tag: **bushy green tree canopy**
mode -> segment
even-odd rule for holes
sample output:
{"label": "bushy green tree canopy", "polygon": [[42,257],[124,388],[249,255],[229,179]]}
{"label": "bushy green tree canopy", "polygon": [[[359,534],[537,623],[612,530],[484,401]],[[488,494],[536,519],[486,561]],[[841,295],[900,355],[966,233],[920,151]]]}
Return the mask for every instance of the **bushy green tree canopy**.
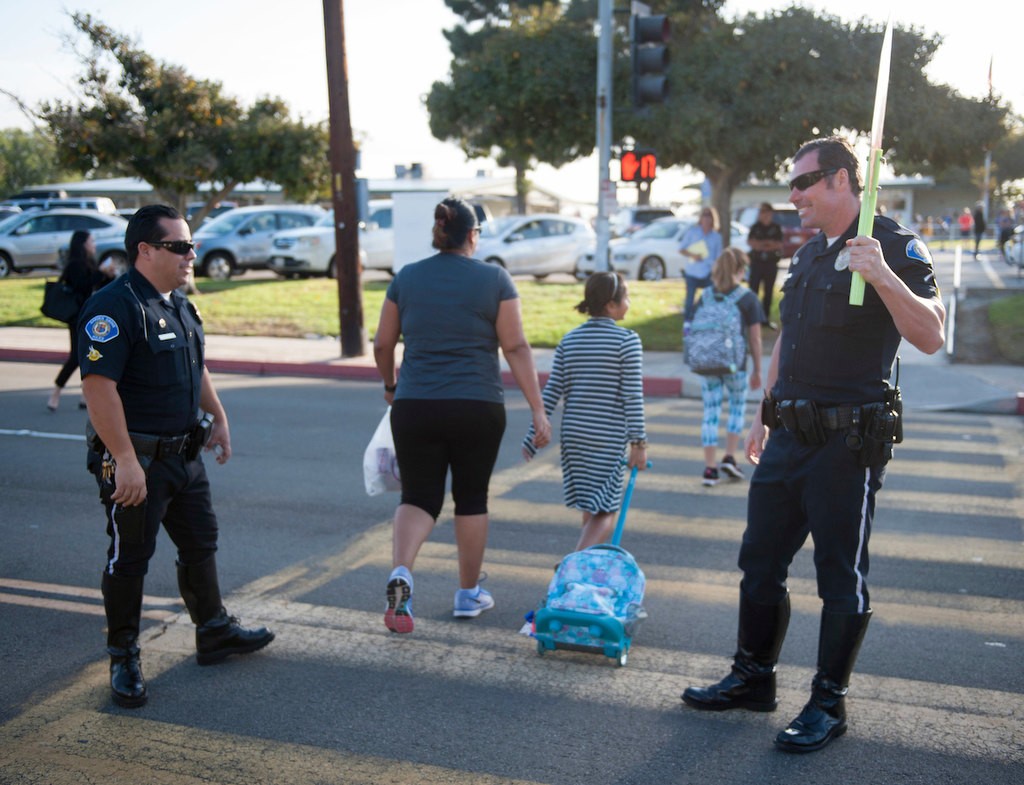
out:
{"label": "bushy green tree canopy", "polygon": [[[723,0],[664,0],[651,4],[654,12],[670,15],[672,30],[669,97],[665,104],[634,113],[628,92],[629,70],[625,14],[617,15],[618,43],[615,67],[615,135],[657,149],[660,166],[688,165],[704,173],[712,183],[715,206],[727,216],[733,189],[751,177],[774,178],[803,141],[837,132],[850,136],[869,132],[883,27],[866,19],[852,24],[797,6],[729,21],[722,17]],[[450,80],[435,83],[427,102],[435,137],[456,141],[469,156],[493,155],[501,163],[515,166],[525,186],[524,172],[540,161],[556,167],[592,151],[595,139],[596,0],[502,2],[498,0],[446,0],[447,5],[466,21],[446,33],[453,55]],[[931,84],[923,73],[941,42],[914,29],[896,28],[884,139],[886,158],[898,173],[933,174],[971,166],[1005,134],[1006,110],[996,102],[967,99],[947,86]]]}
{"label": "bushy green tree canopy", "polygon": [[[657,148],[663,165],[688,164],[704,173],[712,183],[715,207],[727,216],[733,189],[751,176],[773,178],[804,140],[835,133],[869,132],[884,26],[864,20],[850,25],[833,16],[794,7],[760,16],[750,14],[733,23],[707,17],[697,29],[686,17],[674,18],[670,100],[644,117],[620,116],[622,126]],[[981,151],[1004,135],[1005,110],[995,104],[964,98],[947,86],[930,84],[923,72],[940,43],[912,29],[894,28],[891,74],[884,138],[886,158],[898,173],[928,173],[948,167],[976,162]]]}
{"label": "bushy green tree canopy", "polygon": [[131,41],[88,14],[73,14],[74,28],[88,39],[88,50],[79,56],[84,70],[77,81],[83,95],[76,101],[43,102],[38,112],[53,134],[61,163],[86,174],[101,166],[146,179],[164,199],[181,208],[203,182],[215,185],[209,203],[214,204],[242,183],[260,178],[280,184],[292,199],[306,200],[325,188],[328,179],[327,128],[290,119],[286,104],[279,98],[262,98],[246,109],[225,93],[220,83],[196,78],[179,66],[157,61]]}
{"label": "bushy green tree canopy", "polygon": [[0,197],[6,196],[31,186],[62,181],[69,178],[69,173],[59,166],[54,142],[46,135],[38,131],[29,132],[19,129],[7,129],[0,132]]}
{"label": "bushy green tree canopy", "polygon": [[[438,139],[456,141],[468,157],[493,156],[500,165],[515,167],[521,212],[524,207],[527,172],[540,161],[557,167],[590,154],[594,146],[596,86],[596,44],[592,20],[578,22],[566,17],[566,8],[556,3],[528,3],[504,9],[508,15],[472,34],[464,26],[449,32],[453,55],[449,82],[435,82],[426,100],[432,133]],[[486,17],[487,8],[504,4],[449,0],[449,5],[464,5],[474,21]]]}

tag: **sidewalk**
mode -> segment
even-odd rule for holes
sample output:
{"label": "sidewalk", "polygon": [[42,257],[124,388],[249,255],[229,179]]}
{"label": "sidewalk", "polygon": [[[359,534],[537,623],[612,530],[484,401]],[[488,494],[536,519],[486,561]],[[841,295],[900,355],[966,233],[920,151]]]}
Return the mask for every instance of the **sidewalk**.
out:
{"label": "sidewalk", "polygon": [[[929,357],[905,343],[901,349],[900,382],[906,407],[910,409],[1018,414],[1024,414],[1024,368],[1016,366],[951,364],[943,351]],[[340,358],[340,343],[334,338],[280,338],[207,335],[207,365],[213,372],[321,377],[373,381],[379,381],[370,346],[362,357]],[[0,361],[62,363],[68,351],[68,337],[65,329],[2,327],[0,331]],[[644,357],[645,393],[650,396],[700,398],[701,379],[683,366],[681,354],[672,352],[646,352]],[[535,361],[543,382],[551,366],[553,349],[534,349]],[[502,363],[507,384],[513,384],[507,367]],[[751,392],[750,400],[760,399],[760,392]]]}

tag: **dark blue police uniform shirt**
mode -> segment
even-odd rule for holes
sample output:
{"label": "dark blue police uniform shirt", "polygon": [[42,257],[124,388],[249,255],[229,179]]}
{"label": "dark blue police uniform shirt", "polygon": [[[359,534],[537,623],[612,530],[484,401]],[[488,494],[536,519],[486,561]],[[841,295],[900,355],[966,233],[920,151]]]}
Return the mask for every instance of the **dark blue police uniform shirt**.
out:
{"label": "dark blue police uniform shirt", "polygon": [[140,272],[132,269],[92,296],[85,304],[79,318],[79,359],[83,378],[91,374],[98,374],[115,381],[123,404],[129,432],[171,436],[183,434],[197,423],[204,361],[204,337],[198,312],[185,296],[174,290],[168,303]]}
{"label": "dark blue police uniform shirt", "polygon": [[[782,326],[778,373],[774,394],[779,399],[808,399],[827,404],[858,404],[882,400],[901,338],[891,316],[872,285],[866,283],[863,306],[849,305],[852,274],[848,268],[847,240],[856,236],[857,219],[842,237],[827,248],[824,233],[812,238],[794,255],[783,287],[779,313]],[[931,258],[926,246],[913,232],[886,217],[876,216],[872,235],[880,242],[886,263],[914,294],[930,299],[938,294]]]}

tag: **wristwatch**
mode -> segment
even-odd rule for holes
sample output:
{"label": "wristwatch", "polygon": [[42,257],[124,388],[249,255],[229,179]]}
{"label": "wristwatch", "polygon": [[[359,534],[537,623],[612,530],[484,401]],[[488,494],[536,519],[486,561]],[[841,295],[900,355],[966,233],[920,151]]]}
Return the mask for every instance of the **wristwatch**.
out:
{"label": "wristwatch", "polygon": [[386,393],[392,393],[396,392],[397,388],[397,384],[395,385],[389,385],[385,383],[384,388]]}
{"label": "wristwatch", "polygon": [[638,439],[636,440],[631,440],[630,443],[631,446],[646,449],[648,445],[647,439]]}

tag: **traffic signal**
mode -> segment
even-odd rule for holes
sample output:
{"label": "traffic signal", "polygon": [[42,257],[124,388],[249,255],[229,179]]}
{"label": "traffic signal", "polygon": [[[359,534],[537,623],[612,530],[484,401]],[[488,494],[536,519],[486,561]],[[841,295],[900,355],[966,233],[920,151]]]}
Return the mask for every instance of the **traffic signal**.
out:
{"label": "traffic signal", "polygon": [[653,150],[636,149],[623,152],[620,157],[620,178],[622,182],[650,182],[656,178],[657,163],[656,154]]}
{"label": "traffic signal", "polygon": [[631,45],[633,100],[634,108],[639,109],[648,104],[662,103],[668,95],[668,85],[667,72],[669,61],[668,43],[670,38],[670,25],[668,17],[664,15],[643,15],[633,14],[631,18]]}

